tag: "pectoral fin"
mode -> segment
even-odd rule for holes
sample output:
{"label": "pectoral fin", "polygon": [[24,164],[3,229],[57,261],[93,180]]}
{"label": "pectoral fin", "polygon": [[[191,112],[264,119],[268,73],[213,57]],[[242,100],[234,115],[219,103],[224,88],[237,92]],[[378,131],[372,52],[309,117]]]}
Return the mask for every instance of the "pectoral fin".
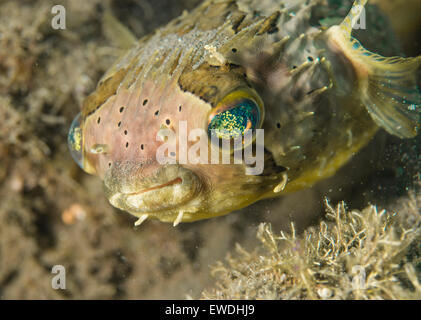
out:
{"label": "pectoral fin", "polygon": [[328,30],[330,36],[334,38],[336,43],[354,66],[358,79],[358,88],[362,102],[377,125],[383,128],[390,133],[401,138],[410,138],[416,136],[420,127],[421,111],[421,93],[417,83],[417,73],[421,65],[421,56],[413,58],[392,57],[387,58],[366,50],[359,41],[351,36],[352,27],[357,21],[368,0],[356,0],[349,14],[340,25],[332,27]]}
{"label": "pectoral fin", "polygon": [[390,133],[401,138],[410,138],[416,136],[420,126],[421,104],[421,98],[420,91],[416,82],[416,73],[421,63],[421,56],[417,58],[385,58],[372,54],[372,56],[366,56],[372,59],[371,66],[362,96],[362,101],[375,122]]}

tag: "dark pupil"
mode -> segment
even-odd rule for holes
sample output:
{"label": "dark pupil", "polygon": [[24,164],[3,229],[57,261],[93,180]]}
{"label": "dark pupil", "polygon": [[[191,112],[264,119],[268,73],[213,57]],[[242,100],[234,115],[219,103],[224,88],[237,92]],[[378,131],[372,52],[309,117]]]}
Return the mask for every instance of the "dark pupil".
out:
{"label": "dark pupil", "polygon": [[234,139],[241,135],[243,135],[247,128],[249,121],[251,124],[251,128],[255,128],[259,120],[257,112],[257,108],[254,102],[250,100],[245,99],[234,107],[228,110],[222,112],[215,116],[211,121],[208,127],[209,134],[212,134],[212,130],[219,138],[228,139]]}

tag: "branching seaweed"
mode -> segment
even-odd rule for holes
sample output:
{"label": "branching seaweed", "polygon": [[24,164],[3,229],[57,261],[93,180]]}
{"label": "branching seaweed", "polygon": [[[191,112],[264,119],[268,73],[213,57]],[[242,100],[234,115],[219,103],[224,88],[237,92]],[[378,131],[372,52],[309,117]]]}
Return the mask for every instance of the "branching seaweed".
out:
{"label": "branching seaweed", "polygon": [[402,212],[393,214],[378,209],[374,206],[369,206],[363,210],[347,210],[344,202],[339,203],[335,209],[326,199],[326,218],[316,227],[309,228],[301,235],[297,235],[293,222],[289,234],[282,231],[278,234],[273,231],[270,224],[262,223],[258,229],[257,236],[261,244],[259,249],[251,253],[238,246],[236,257],[228,256],[226,264],[219,262],[212,269],[212,275],[218,279],[217,288],[202,292],[203,299],[421,299],[420,270],[421,262],[420,258],[421,218],[416,205],[416,199],[413,195]]}

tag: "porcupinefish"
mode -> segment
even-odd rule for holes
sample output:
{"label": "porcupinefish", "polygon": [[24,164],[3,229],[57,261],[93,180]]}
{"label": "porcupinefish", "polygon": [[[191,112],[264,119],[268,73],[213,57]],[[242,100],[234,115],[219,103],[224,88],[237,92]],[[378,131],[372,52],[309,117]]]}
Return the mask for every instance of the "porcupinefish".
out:
{"label": "porcupinefish", "polygon": [[[138,217],[137,226],[149,217],[176,224],[227,214],[262,199],[310,187],[316,182],[332,175],[369,141],[380,127],[400,138],[416,137],[420,124],[420,93],[415,75],[421,63],[421,58],[385,57],[367,50],[351,34],[368,0],[355,0],[350,12],[339,23],[328,26],[314,23],[314,8],[332,8],[323,0],[207,0],[191,12],[187,12],[139,41],[119,59],[103,77],[94,92],[84,101],[81,113],[74,120],[69,133],[68,141],[73,157],[85,172],[99,176],[103,181],[106,196],[111,204]],[[256,175],[245,174],[245,169],[251,164],[234,162],[227,164],[180,163],[178,153],[173,163],[161,164],[155,155],[166,139],[157,139],[163,128],[179,134],[184,121],[184,135],[197,128],[209,133],[211,128],[223,133],[217,139],[232,141],[235,132],[247,132],[259,129],[264,130],[264,170]],[[188,147],[195,143],[188,140]]]}

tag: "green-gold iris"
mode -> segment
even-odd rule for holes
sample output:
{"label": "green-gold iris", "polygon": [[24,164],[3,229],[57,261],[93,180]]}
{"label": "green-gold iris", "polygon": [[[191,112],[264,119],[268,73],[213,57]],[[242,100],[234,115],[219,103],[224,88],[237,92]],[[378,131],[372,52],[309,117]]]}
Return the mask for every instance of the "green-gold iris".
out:
{"label": "green-gold iris", "polygon": [[70,152],[72,156],[72,157],[79,166],[83,169],[84,165],[83,164],[83,133],[81,127],[81,121],[82,117],[80,112],[75,118],[72,123],[69,131],[68,138],[68,144]]}
{"label": "green-gold iris", "polygon": [[244,134],[247,130],[256,128],[260,122],[259,108],[253,100],[247,99],[242,99],[229,109],[221,112],[213,117],[208,126],[209,135],[215,134],[222,139],[234,139]]}

